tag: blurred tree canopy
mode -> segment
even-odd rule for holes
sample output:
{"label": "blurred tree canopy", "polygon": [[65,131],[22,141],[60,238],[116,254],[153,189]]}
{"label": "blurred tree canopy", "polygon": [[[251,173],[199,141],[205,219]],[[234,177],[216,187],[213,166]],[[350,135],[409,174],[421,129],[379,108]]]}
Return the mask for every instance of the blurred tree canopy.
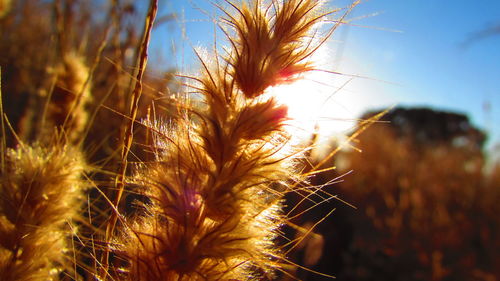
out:
{"label": "blurred tree canopy", "polygon": [[[379,121],[386,122],[398,139],[407,138],[412,139],[415,145],[421,146],[447,145],[465,148],[474,149],[479,152],[483,147],[486,138],[486,134],[472,125],[467,116],[462,114],[451,112],[438,111],[427,108],[401,108],[401,107],[390,111],[381,118]],[[378,111],[370,112],[364,114],[361,119],[366,120],[382,111]]]}

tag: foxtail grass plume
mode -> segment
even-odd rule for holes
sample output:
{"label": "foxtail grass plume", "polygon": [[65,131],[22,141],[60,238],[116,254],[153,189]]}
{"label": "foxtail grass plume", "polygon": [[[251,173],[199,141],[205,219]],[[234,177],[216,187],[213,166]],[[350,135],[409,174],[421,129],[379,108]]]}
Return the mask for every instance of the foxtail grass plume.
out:
{"label": "foxtail grass plume", "polygon": [[88,119],[88,112],[85,107],[90,101],[90,82],[88,81],[89,73],[89,69],[86,65],[83,57],[74,53],[69,53],[64,55],[61,61],[55,68],[51,70],[53,76],[56,80],[54,89],[49,95],[50,99],[46,111],[45,120],[47,123],[44,127],[46,130],[43,135],[50,138],[55,126],[56,128],[63,129],[69,141],[75,143],[81,140],[83,131]]}
{"label": "foxtail grass plume", "polygon": [[264,1],[257,0],[250,3],[243,2],[242,8],[230,3],[237,12],[225,11],[227,23],[235,30],[237,35],[235,39],[227,36],[234,48],[230,58],[232,69],[231,74],[245,96],[249,98],[255,97],[263,93],[266,88],[291,80],[299,74],[314,68],[314,66],[307,60],[320,44],[315,40],[313,31],[324,19],[326,14],[321,12],[320,5],[321,1],[313,0],[290,0],[280,4],[274,0],[271,5]]}
{"label": "foxtail grass plume", "polygon": [[11,0],[0,0],[0,19],[2,18],[10,11],[11,7]]}
{"label": "foxtail grass plume", "polygon": [[60,272],[71,267],[71,247],[69,243],[72,230],[67,225],[78,217],[82,200],[82,192],[85,185],[82,179],[83,165],[81,156],[79,152],[67,146],[55,144],[47,149],[36,144],[32,147],[26,146],[21,146],[16,149],[9,149],[3,157],[5,161],[1,171],[0,204],[0,280],[8,281],[31,280],[57,280]]}
{"label": "foxtail grass plume", "polygon": [[150,121],[145,122],[155,138],[155,160],[139,166],[133,179],[134,191],[150,199],[147,203],[141,203],[143,214],[127,222],[121,237],[115,238],[115,253],[127,263],[118,269],[120,280],[248,280],[256,278],[273,279],[275,270],[279,270],[286,260],[273,239],[278,235],[278,228],[286,221],[281,212],[283,195],[290,190],[289,180],[297,176],[294,167],[297,161],[291,152],[284,157],[282,151],[290,137],[283,129],[287,114],[286,106],[278,104],[275,99],[262,95],[267,87],[286,82],[290,77],[314,67],[306,61],[317,46],[312,43],[317,24],[325,20],[326,14],[319,11],[319,1],[307,0],[292,0],[267,3],[261,1],[243,2],[239,8],[235,2],[228,1],[231,10],[225,10],[226,33],[233,47],[228,56],[216,56],[215,61],[201,60],[203,71],[199,77],[190,77],[194,82],[192,87],[203,96],[203,106],[195,107],[182,103],[179,117],[168,124]]}

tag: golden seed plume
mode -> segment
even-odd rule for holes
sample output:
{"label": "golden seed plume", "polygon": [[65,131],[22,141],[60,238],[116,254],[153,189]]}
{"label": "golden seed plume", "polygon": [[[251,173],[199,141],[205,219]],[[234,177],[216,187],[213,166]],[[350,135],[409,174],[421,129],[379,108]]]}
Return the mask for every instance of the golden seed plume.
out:
{"label": "golden seed plume", "polygon": [[43,128],[47,130],[42,135],[51,137],[55,127],[64,129],[65,134],[70,142],[76,143],[81,140],[83,131],[88,119],[88,112],[85,107],[90,101],[90,85],[88,81],[89,70],[86,65],[83,57],[74,53],[68,53],[63,57],[61,62],[51,71],[56,80],[54,89],[49,95],[50,99],[48,103],[45,115],[47,124]]}
{"label": "golden seed plume", "polygon": [[0,20],[3,17],[10,11],[11,7],[11,0],[0,0]]}
{"label": "golden seed plume", "polygon": [[191,85],[203,98],[203,106],[197,106],[181,103],[178,108],[184,109],[169,125],[145,121],[156,141],[153,149],[157,159],[139,166],[133,179],[136,192],[149,200],[139,203],[143,212],[126,223],[122,235],[116,238],[115,254],[126,262],[119,271],[119,279],[128,280],[248,280],[258,278],[273,279],[273,271],[280,268],[285,258],[274,243],[280,226],[285,220],[281,212],[281,204],[284,194],[289,189],[288,181],[295,176],[295,155],[281,152],[290,137],[283,128],[287,115],[287,107],[262,94],[270,86],[285,82],[288,78],[311,68],[306,58],[313,53],[312,29],[324,19],[324,14],[318,13],[319,2],[311,0],[274,2],[267,8],[261,1],[243,2],[241,9],[232,2],[227,2],[240,13],[236,18],[226,11],[228,26],[235,32],[224,30],[229,35],[236,32],[238,39],[230,39],[234,48],[228,57],[218,57],[212,62],[201,60],[203,68],[200,77],[191,77],[197,85]]}
{"label": "golden seed plume", "polygon": [[79,152],[69,147],[55,144],[49,148],[44,148],[37,145],[31,146],[21,146],[16,149],[9,149],[4,156],[5,164],[1,172],[0,201],[0,280],[10,281],[19,280],[57,280],[60,272],[69,266],[65,257],[71,252],[68,242],[70,238],[70,229],[67,224],[78,217],[84,183],[81,178],[83,170],[82,158]]}
{"label": "golden seed plume", "polygon": [[255,97],[263,93],[266,88],[293,79],[296,75],[309,70],[314,67],[306,60],[319,45],[314,43],[314,37],[317,25],[323,21],[326,15],[319,12],[320,1],[314,0],[302,0],[274,1],[270,4],[264,1],[257,0],[250,3],[243,2],[242,8],[230,2],[231,6],[238,12],[235,14],[225,10],[227,23],[236,31],[236,38],[228,37],[234,48],[230,61],[233,67],[233,75],[236,82],[246,96],[250,98]]}

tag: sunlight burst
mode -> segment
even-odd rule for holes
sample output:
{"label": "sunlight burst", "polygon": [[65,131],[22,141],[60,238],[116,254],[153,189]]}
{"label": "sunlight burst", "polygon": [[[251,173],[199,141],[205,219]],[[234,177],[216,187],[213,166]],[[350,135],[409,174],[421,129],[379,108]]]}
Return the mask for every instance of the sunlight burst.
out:
{"label": "sunlight burst", "polygon": [[288,128],[291,134],[295,136],[300,141],[311,137],[313,133],[317,132],[323,139],[338,135],[345,135],[347,131],[353,128],[355,119],[358,112],[351,111],[344,105],[346,102],[351,103],[353,97],[345,87],[349,82],[348,78],[321,71],[310,71],[289,84],[283,84],[269,89],[269,93],[277,98],[279,102],[287,106],[290,119]]}

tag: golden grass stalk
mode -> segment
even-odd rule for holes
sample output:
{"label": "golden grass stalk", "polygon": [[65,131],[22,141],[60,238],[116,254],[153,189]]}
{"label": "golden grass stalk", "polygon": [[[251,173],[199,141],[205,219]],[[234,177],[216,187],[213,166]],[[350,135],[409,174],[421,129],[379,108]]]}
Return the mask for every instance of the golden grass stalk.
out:
{"label": "golden grass stalk", "polygon": [[239,8],[232,2],[228,2],[238,13],[240,17],[233,17],[231,12],[226,12],[231,30],[226,30],[228,37],[235,33],[238,39],[230,39],[234,48],[228,57],[216,57],[215,61],[202,61],[203,69],[201,77],[190,77],[198,83],[192,87],[203,96],[204,106],[194,107],[182,102],[180,116],[173,122],[167,125],[157,122],[145,122],[156,139],[154,148],[156,160],[139,166],[134,179],[137,193],[149,198],[150,202],[141,204],[145,213],[127,223],[122,236],[116,238],[116,254],[127,262],[119,271],[122,280],[244,280],[258,278],[272,279],[274,270],[278,269],[287,261],[274,242],[278,228],[285,221],[281,213],[281,204],[289,179],[295,176],[295,161],[292,152],[283,152],[289,138],[283,128],[287,115],[287,107],[277,103],[274,98],[261,95],[267,87],[284,82],[284,78],[313,68],[306,60],[314,51],[311,44],[315,25],[324,20],[326,15],[319,11],[319,2],[310,0],[275,2],[266,7],[261,1],[245,2]]}
{"label": "golden grass stalk", "polygon": [[[127,172],[128,160],[128,155],[130,151],[133,140],[134,132],[134,126],[139,108],[139,104],[142,93],[143,86],[142,81],[144,73],[146,70],[148,54],[148,49],[151,33],[158,9],[158,0],[151,0],[143,32],[142,41],[139,50],[138,65],[138,69],[135,82],[130,110],[130,114],[127,125],[123,141],[120,167],[117,175],[115,179],[115,185],[117,191],[113,202],[114,208],[118,209],[125,187],[125,177]],[[112,211],[106,226],[105,241],[108,245],[113,235],[118,218],[118,213]],[[109,254],[110,250],[108,246],[104,251],[102,258],[102,269],[100,274],[105,280],[107,277],[108,266],[109,260]]]}
{"label": "golden grass stalk", "polygon": [[1,172],[0,203],[0,280],[57,280],[60,273],[71,265],[71,259],[68,255],[72,252],[69,242],[71,235],[68,225],[79,216],[79,207],[82,202],[82,191],[85,185],[81,178],[84,167],[80,152],[69,147],[57,143],[47,148],[36,145],[32,147],[26,146],[20,146],[16,149],[9,149],[4,156],[5,162]]}

